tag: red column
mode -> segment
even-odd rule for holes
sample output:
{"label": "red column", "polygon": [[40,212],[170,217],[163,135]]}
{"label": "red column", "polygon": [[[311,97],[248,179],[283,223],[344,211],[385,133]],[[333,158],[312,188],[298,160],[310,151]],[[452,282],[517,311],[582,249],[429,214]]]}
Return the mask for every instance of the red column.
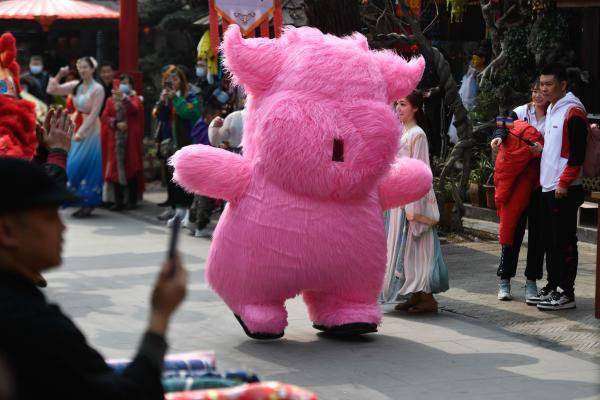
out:
{"label": "red column", "polygon": [[120,72],[128,73],[134,77],[136,90],[141,94],[142,84],[142,76],[138,69],[139,55],[139,48],[138,39],[139,25],[137,7],[137,0],[120,0],[119,38],[119,68]]}

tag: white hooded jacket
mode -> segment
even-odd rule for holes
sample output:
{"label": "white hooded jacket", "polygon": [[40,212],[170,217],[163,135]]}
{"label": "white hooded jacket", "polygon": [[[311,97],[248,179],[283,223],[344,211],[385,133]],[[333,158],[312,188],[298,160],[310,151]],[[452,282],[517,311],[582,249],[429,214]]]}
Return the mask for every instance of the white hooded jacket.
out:
{"label": "white hooded jacket", "polygon": [[[568,130],[566,124],[566,118],[571,108],[576,107],[580,109],[585,113],[585,108],[581,101],[569,91],[566,95],[553,105],[550,105],[547,110],[544,133],[544,146],[541,159],[540,174],[540,183],[544,192],[555,191],[561,176],[567,166],[569,155],[563,148],[568,141]],[[581,171],[579,176],[575,181],[571,183],[571,186],[581,184]]]}

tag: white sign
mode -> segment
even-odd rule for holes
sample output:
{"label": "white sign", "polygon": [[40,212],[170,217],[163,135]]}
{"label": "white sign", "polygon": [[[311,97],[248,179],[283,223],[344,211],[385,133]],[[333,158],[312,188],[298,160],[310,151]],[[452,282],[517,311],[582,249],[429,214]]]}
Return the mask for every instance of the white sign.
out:
{"label": "white sign", "polygon": [[215,0],[215,7],[220,16],[225,19],[230,23],[234,23],[240,26],[241,30],[245,34],[249,33],[272,15],[274,10],[274,0]]}

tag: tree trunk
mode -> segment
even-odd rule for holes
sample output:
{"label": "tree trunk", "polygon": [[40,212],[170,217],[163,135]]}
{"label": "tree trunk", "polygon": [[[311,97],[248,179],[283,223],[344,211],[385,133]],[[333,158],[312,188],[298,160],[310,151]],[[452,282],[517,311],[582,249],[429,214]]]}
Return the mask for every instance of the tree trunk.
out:
{"label": "tree trunk", "polygon": [[426,62],[433,64],[445,93],[445,101],[454,113],[455,119],[455,124],[459,141],[454,147],[441,173],[439,183],[440,187],[444,187],[445,181],[451,170],[458,161],[462,161],[462,176],[459,188],[453,195],[458,213],[455,229],[462,229],[461,218],[464,213],[464,208],[461,193],[465,192],[471,167],[472,148],[475,143],[472,132],[472,126],[466,110],[458,93],[457,85],[452,76],[450,67],[447,61],[439,51],[434,48],[422,32],[419,21],[412,13],[405,0],[400,0],[400,4],[412,31],[415,40]]}

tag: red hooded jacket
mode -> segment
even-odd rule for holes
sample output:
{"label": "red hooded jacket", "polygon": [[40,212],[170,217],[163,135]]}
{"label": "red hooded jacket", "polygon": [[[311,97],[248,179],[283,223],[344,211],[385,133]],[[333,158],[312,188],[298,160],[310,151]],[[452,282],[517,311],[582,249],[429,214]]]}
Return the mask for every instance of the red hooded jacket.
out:
{"label": "red hooded jacket", "polygon": [[[138,189],[140,193],[144,191],[143,164],[144,113],[143,106],[138,96],[130,96],[123,100],[126,113],[126,120],[128,127],[128,131],[125,166],[127,179],[137,178],[138,182]],[[101,118],[102,124],[101,138],[102,148],[103,178],[109,182],[118,182],[118,174],[116,152],[116,131],[115,127],[116,119],[116,111],[113,97],[109,97],[107,101]]]}
{"label": "red hooded jacket", "polygon": [[497,156],[494,175],[495,193],[495,202],[500,220],[499,237],[500,245],[512,245],[515,231],[519,218],[529,205],[531,195],[539,187],[540,163],[540,156],[534,154],[530,151],[529,146],[523,139],[543,144],[543,137],[535,128],[524,121],[516,120],[502,144]]}

